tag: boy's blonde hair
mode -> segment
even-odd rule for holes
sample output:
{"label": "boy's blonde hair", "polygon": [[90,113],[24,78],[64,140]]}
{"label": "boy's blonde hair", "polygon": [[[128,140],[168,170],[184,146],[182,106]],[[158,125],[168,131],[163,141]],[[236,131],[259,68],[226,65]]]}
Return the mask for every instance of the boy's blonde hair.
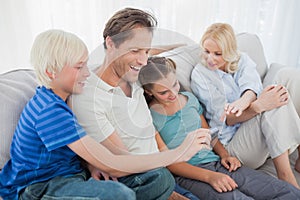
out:
{"label": "boy's blonde hair", "polygon": [[83,41],[75,35],[71,33],[53,29],[40,33],[36,38],[32,47],[31,52],[30,60],[35,69],[37,78],[40,83],[41,84],[48,88],[50,88],[51,79],[49,77],[46,72],[47,71],[54,74],[60,72],[62,68],[66,65],[70,65],[71,66],[77,63],[87,52],[87,48]]}
{"label": "boy's blonde hair", "polygon": [[[233,73],[237,71],[238,69],[238,63],[240,56],[240,55],[237,49],[237,43],[236,39],[235,34],[232,27],[228,24],[224,23],[215,23],[208,27],[201,40],[201,46],[203,50],[203,44],[205,40],[210,39],[214,40],[221,49],[222,51],[222,55],[223,59],[227,62],[227,64],[225,68],[225,71],[229,73]],[[206,65],[205,58],[204,60],[203,55],[202,53],[201,60],[202,64]]]}

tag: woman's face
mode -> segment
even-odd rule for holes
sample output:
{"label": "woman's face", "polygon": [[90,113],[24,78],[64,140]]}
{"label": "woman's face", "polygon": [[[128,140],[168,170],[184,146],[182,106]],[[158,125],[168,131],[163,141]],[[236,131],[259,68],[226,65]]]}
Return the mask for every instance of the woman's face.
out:
{"label": "woman's face", "polygon": [[155,99],[159,102],[163,104],[175,102],[178,97],[178,93],[180,88],[180,86],[175,73],[169,73],[166,78],[164,78],[154,83],[152,88],[150,92],[149,90],[150,95],[151,93]]}
{"label": "woman's face", "polygon": [[225,71],[226,62],[223,58],[222,51],[215,41],[209,38],[203,42],[204,53],[203,51],[203,53],[206,64],[209,69],[214,70],[221,69],[219,70]]}

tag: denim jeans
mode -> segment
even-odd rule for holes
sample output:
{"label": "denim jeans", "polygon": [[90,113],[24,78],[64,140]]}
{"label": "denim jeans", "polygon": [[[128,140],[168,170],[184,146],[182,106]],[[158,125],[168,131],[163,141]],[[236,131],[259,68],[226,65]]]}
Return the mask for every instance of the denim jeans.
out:
{"label": "denim jeans", "polygon": [[120,178],[118,178],[119,182],[123,183],[136,192],[136,198],[139,200],[166,200],[170,196],[173,191],[175,186],[175,182],[173,177],[169,170],[165,168],[159,168],[157,169],[151,170],[144,173],[135,174]]}
{"label": "denim jeans", "polygon": [[114,199],[131,200],[136,200],[135,192],[133,191],[123,184],[118,182],[112,181],[98,181],[92,178],[88,179],[85,172],[83,172],[78,174],[67,177],[56,177],[48,181],[33,184],[25,188],[19,195],[19,200],[40,200],[38,199],[47,200],[69,200],[73,199],[80,200],[110,200]]}
{"label": "denim jeans", "polygon": [[175,187],[174,191],[178,193],[191,200],[199,200],[199,198],[194,195],[194,194],[178,185],[177,183],[175,186]]}

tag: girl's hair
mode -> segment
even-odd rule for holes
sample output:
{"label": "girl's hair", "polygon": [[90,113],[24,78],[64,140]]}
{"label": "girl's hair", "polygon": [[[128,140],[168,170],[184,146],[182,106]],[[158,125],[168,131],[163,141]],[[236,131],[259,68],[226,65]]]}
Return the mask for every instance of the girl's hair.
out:
{"label": "girl's hair", "polygon": [[53,29],[40,33],[36,38],[33,44],[31,51],[31,63],[35,69],[38,81],[43,85],[48,88],[50,87],[51,80],[45,72],[56,73],[60,72],[62,68],[66,65],[70,65],[71,66],[77,63],[83,56],[88,54],[87,48],[83,41],[75,35],[71,33],[65,32],[61,30],[57,30]]}
{"label": "girl's hair", "polygon": [[[222,55],[223,59],[228,63],[225,67],[225,71],[229,73],[233,73],[237,71],[238,69],[238,62],[240,58],[240,55],[237,49],[237,43],[236,39],[235,34],[232,27],[228,24],[224,23],[215,23],[208,27],[201,40],[201,48],[204,49],[202,44],[206,41],[204,40],[210,39],[214,40],[221,49],[222,51]],[[206,66],[207,64],[204,58],[204,54],[202,54],[201,57],[201,62]]]}
{"label": "girl's hair", "polygon": [[104,44],[104,48],[107,49],[106,43],[105,41],[107,36],[110,36],[117,47],[121,44],[126,40],[133,36],[134,34],[131,30],[135,29],[136,28],[148,28],[148,29],[151,33],[153,32],[153,28],[157,26],[157,22],[156,18],[152,15],[151,14],[139,9],[131,8],[125,8],[121,10],[120,10],[113,15],[106,24],[103,32]]}
{"label": "girl's hair", "polygon": [[[145,90],[150,90],[153,88],[153,84],[162,79],[167,77],[170,73],[176,73],[176,65],[174,61],[168,58],[162,57],[150,57],[147,62],[147,63],[148,64],[141,68],[138,79],[140,84],[144,89]],[[148,104],[152,99],[152,96],[149,95],[145,92],[144,94]]]}

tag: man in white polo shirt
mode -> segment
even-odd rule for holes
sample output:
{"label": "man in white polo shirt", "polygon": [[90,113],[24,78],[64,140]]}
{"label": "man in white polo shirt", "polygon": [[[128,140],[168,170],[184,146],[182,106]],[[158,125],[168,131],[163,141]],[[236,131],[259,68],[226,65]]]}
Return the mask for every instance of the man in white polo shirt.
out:
{"label": "man in white polo shirt", "polygon": [[[114,153],[119,154],[125,153],[136,154],[147,154],[159,152],[155,138],[156,133],[148,107],[143,95],[143,90],[137,83],[139,71],[147,62],[153,34],[153,29],[156,25],[156,19],[150,14],[138,9],[126,8],[114,14],[106,24],[103,34],[104,40],[105,56],[104,61],[101,66],[94,70],[90,77],[82,94],[73,96],[70,104],[80,123],[89,135],[105,146]],[[174,189],[175,184],[174,179],[170,172],[165,168],[161,168],[142,173],[118,178],[119,181],[125,184],[136,192],[137,199],[168,199]],[[96,170],[91,170],[93,177],[99,178],[101,172]]]}

